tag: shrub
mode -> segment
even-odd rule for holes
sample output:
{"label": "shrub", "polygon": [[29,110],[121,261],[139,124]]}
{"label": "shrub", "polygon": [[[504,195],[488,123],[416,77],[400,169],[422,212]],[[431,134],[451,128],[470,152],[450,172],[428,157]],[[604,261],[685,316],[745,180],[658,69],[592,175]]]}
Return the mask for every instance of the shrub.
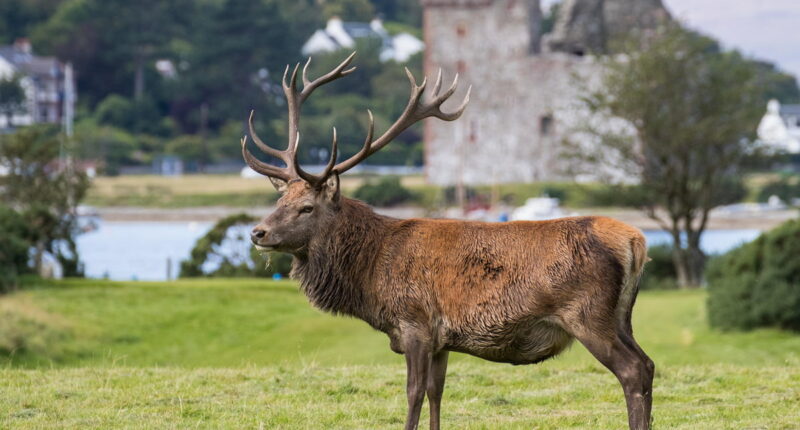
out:
{"label": "shrub", "polygon": [[385,176],[376,181],[369,180],[359,187],[354,193],[354,197],[371,205],[382,207],[386,207],[408,202],[414,198],[413,193],[404,187],[397,176]]}
{"label": "shrub", "polygon": [[761,327],[775,327],[800,331],[800,257],[800,220],[792,220],[767,233],[763,234],[757,239],[713,260],[709,265],[707,276],[709,287],[708,312],[711,325],[718,328],[746,330]]}
{"label": "shrub", "polygon": [[766,184],[760,191],[758,197],[758,201],[762,202],[766,202],[771,196],[776,195],[782,200],[787,203],[791,203],[793,199],[800,198],[800,176],[784,176],[779,179]]}
{"label": "shrub", "polygon": [[[287,254],[273,252],[268,256],[263,256],[251,245],[248,233],[250,228],[258,219],[243,213],[229,216],[221,220],[207,233],[197,241],[191,252],[189,259],[181,262],[180,277],[246,277],[255,276],[270,277],[277,273],[283,276],[288,276],[291,270],[292,257]],[[267,264],[262,263],[266,259]]]}
{"label": "shrub", "polygon": [[71,326],[59,317],[32,305],[18,300],[12,295],[3,298],[0,302],[0,357],[11,357],[29,354],[33,355],[45,356],[52,360],[57,360],[67,352],[62,345],[73,336]]}
{"label": "shrub", "polygon": [[672,256],[672,247],[669,245],[659,245],[648,248],[648,256],[651,260],[645,266],[640,285],[640,290],[672,289],[677,288],[677,276]]}
{"label": "shrub", "polygon": [[0,248],[0,294],[13,289],[17,283],[17,275],[27,270],[28,251],[29,245],[25,238],[27,234],[27,229],[24,218],[13,210],[4,205],[0,205]]}

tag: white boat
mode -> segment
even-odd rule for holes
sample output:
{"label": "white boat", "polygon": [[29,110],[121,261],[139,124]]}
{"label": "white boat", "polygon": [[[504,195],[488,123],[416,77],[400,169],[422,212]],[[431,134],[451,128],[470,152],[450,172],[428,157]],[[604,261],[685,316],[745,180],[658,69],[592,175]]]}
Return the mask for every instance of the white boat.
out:
{"label": "white boat", "polygon": [[527,199],[525,204],[513,210],[510,217],[511,221],[524,220],[546,220],[577,215],[574,213],[565,213],[560,207],[560,201],[558,198],[546,197],[537,197]]}

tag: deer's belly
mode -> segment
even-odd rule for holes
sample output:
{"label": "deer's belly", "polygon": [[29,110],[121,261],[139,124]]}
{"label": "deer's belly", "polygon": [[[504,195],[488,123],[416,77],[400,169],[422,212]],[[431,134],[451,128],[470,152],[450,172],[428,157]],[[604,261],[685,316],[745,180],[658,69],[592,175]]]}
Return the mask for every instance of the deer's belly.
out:
{"label": "deer's belly", "polygon": [[560,326],[544,319],[534,319],[534,320],[511,323],[495,326],[479,326],[451,332],[447,344],[447,348],[454,351],[463,352],[488,360],[516,364],[532,364],[548,359],[562,352],[571,342],[573,338]]}

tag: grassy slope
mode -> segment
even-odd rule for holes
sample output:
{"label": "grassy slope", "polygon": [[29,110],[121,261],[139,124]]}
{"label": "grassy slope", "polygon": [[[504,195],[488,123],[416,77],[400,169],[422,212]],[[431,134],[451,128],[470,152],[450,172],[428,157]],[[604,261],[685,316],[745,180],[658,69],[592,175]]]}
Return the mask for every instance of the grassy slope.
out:
{"label": "grassy slope", "polygon": [[[41,331],[55,332],[28,352],[18,352],[0,371],[0,428],[218,427],[367,428],[398,426],[404,414],[402,358],[390,352],[386,338],[359,321],[325,315],[311,309],[293,284],[251,280],[207,280],[190,282],[141,284],[89,281],[69,281],[0,298],[0,317],[11,315],[36,322]],[[723,334],[705,328],[702,292],[641,293],[634,320],[637,336],[657,365],[655,418],[661,428],[796,428],[800,416],[795,407],[800,398],[800,337],[772,330]],[[449,427],[484,428],[620,428],[625,420],[621,391],[613,377],[577,345],[562,357],[536,366],[515,367],[489,363],[455,354],[449,375],[444,419]]]}

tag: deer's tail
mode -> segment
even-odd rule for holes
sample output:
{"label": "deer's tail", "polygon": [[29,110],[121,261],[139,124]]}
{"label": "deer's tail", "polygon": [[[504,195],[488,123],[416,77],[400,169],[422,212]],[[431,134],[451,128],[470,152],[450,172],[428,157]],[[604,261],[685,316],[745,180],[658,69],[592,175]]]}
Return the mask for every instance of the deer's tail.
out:
{"label": "deer's tail", "polygon": [[628,263],[622,285],[617,305],[616,314],[620,327],[628,333],[632,332],[631,320],[632,310],[635,303],[643,270],[644,265],[649,259],[647,255],[646,239],[640,231],[630,239],[630,251]]}

